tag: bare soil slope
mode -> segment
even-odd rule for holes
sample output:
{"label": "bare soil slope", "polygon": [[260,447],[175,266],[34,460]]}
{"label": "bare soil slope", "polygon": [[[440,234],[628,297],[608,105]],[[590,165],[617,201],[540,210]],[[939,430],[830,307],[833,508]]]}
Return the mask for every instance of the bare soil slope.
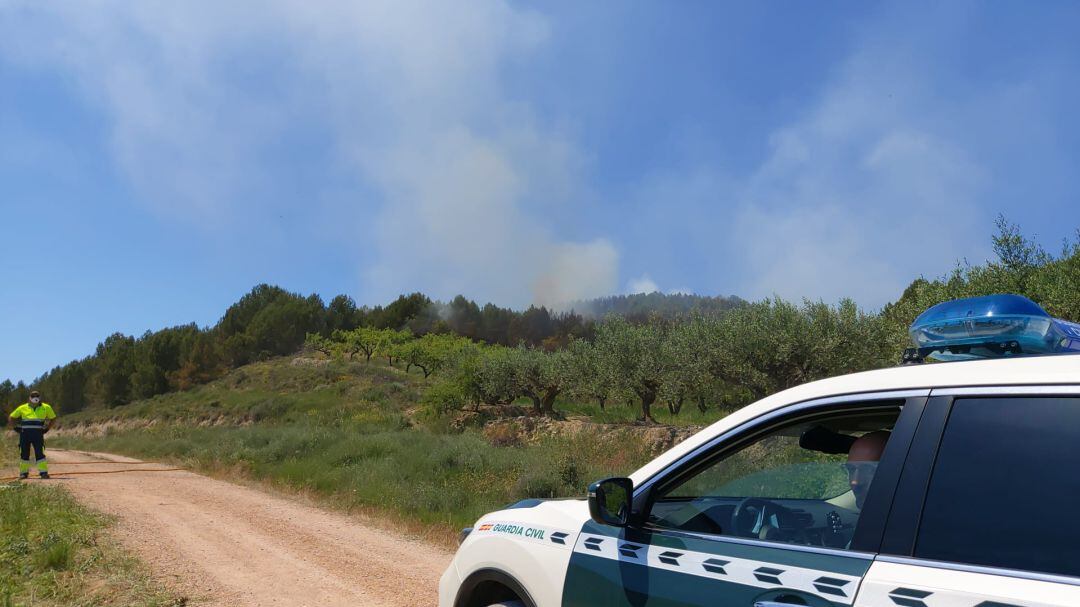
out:
{"label": "bare soil slope", "polygon": [[85,504],[119,518],[118,533],[122,542],[146,561],[158,578],[190,597],[192,605],[223,606],[423,606],[436,604],[436,582],[452,556],[448,552],[411,538],[371,526],[356,518],[322,510],[295,500],[205,477],[187,471],[129,472],[110,474],[72,474],[136,468],[158,471],[169,467],[107,454],[50,450],[51,473]]}

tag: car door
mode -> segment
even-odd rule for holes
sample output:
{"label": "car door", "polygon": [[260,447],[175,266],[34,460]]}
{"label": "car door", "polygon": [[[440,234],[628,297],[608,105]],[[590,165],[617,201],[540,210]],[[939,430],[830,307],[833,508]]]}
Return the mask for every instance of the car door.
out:
{"label": "car door", "polygon": [[[926,397],[925,392],[824,400],[790,406],[722,435],[635,489],[633,524],[621,529],[589,521],[580,532],[567,572],[562,604],[582,605],[680,607],[715,605],[752,607],[756,604],[789,604],[828,607],[851,604],[879,545],[892,494]],[[857,499],[843,466],[851,444],[860,434],[891,430],[869,488]]]}
{"label": "car door", "polygon": [[1080,601],[1080,480],[1080,387],[1053,386],[1042,388],[977,388],[934,391],[914,441],[897,491],[878,560],[872,565],[857,596],[856,607],[1075,607]]}

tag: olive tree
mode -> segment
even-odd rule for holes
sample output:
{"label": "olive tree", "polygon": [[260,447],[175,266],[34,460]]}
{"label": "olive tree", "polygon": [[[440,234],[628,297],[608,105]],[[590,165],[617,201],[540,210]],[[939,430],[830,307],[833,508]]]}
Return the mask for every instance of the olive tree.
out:
{"label": "olive tree", "polygon": [[593,343],[582,339],[574,339],[568,346],[570,358],[568,371],[570,375],[569,390],[576,398],[596,400],[601,410],[605,410],[607,401],[615,395],[616,389],[609,375],[605,372],[602,359],[602,352],[595,347]]}
{"label": "olive tree", "polygon": [[641,421],[655,423],[651,408],[659,396],[665,381],[671,373],[675,364],[665,343],[670,329],[666,325],[656,320],[641,324],[632,324],[619,317],[611,317],[598,327],[594,344],[598,352],[602,371],[616,390],[633,393],[641,403]]}
{"label": "olive tree", "polygon": [[515,379],[514,355],[516,350],[502,346],[495,345],[482,348],[476,361],[475,367],[469,377],[470,395],[476,401],[491,405],[513,402],[521,393]]}
{"label": "olive tree", "polygon": [[835,375],[879,367],[887,365],[889,348],[880,316],[865,314],[851,300],[842,300],[836,307],[820,302],[804,301],[801,306],[778,299],[767,299],[731,311],[718,319],[704,321],[706,329],[699,343],[712,375],[726,383],[743,388],[755,399],[807,382]]}
{"label": "olive tree", "polygon": [[550,352],[522,345],[512,351],[510,361],[513,372],[513,384],[517,392],[530,398],[534,405],[534,412],[538,415],[555,416],[554,403],[557,396],[571,384],[571,354],[565,350]]}
{"label": "olive tree", "polygon": [[661,359],[669,363],[660,385],[659,397],[667,406],[671,414],[678,415],[687,399],[692,399],[698,402],[699,409],[704,410],[704,402],[715,380],[711,372],[707,354],[709,350],[708,346],[713,326],[704,318],[695,318],[670,326],[661,344]]}

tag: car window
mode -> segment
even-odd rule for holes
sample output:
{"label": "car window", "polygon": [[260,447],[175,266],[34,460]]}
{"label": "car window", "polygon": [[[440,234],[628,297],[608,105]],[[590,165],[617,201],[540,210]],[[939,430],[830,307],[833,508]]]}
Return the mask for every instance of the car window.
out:
{"label": "car window", "polygon": [[725,459],[722,465],[711,466],[673,490],[669,495],[673,497],[740,497],[751,496],[776,499],[828,499],[836,497],[850,489],[842,464],[846,461],[846,454],[829,454],[800,448],[798,437],[775,433],[736,452]]}
{"label": "car window", "polygon": [[1080,398],[989,398],[956,400],[949,415],[928,490],[916,543],[915,555],[922,558],[1075,576],[1080,577],[1080,516],[1076,515],[1080,496]]}
{"label": "car window", "polygon": [[851,539],[877,466],[899,412],[899,407],[854,414],[849,413],[794,422],[769,432],[703,465],[660,491],[650,510],[649,523],[656,527],[830,547],[846,547]]}

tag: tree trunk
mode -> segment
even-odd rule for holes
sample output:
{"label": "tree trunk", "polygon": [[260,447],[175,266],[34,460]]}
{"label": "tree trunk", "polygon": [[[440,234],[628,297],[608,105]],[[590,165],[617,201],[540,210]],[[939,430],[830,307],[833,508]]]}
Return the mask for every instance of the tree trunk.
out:
{"label": "tree trunk", "polygon": [[532,400],[534,408],[534,414],[538,416],[543,414],[543,406],[542,399],[537,395],[533,393],[528,393],[527,396]]}
{"label": "tree trunk", "polygon": [[598,398],[598,402],[599,408],[604,412],[605,408],[607,397],[605,396],[599,396]]}
{"label": "tree trunk", "polygon": [[556,413],[554,409],[554,403],[559,393],[559,389],[548,389],[545,393],[541,402],[543,413],[548,416],[555,417]]}
{"label": "tree trunk", "polygon": [[407,363],[406,370],[405,368],[406,372],[407,373],[411,372],[412,363]]}
{"label": "tree trunk", "polygon": [[700,412],[703,413],[707,412],[707,407],[705,399],[703,396],[699,396],[697,400],[697,406]]}
{"label": "tree trunk", "polygon": [[365,352],[366,359],[366,363],[370,363],[371,358],[373,354],[373,352]]}
{"label": "tree trunk", "polygon": [[419,365],[416,365],[422,370],[424,378],[428,378],[431,372],[427,367]]}
{"label": "tree trunk", "polygon": [[655,401],[657,396],[655,390],[647,390],[638,393],[641,400],[642,411],[642,415],[639,421],[656,424],[657,422],[653,417],[651,411],[651,406]]}
{"label": "tree trunk", "polygon": [[669,410],[672,415],[678,415],[681,411],[682,407],[684,403],[684,397],[680,397],[676,400],[668,403]]}

